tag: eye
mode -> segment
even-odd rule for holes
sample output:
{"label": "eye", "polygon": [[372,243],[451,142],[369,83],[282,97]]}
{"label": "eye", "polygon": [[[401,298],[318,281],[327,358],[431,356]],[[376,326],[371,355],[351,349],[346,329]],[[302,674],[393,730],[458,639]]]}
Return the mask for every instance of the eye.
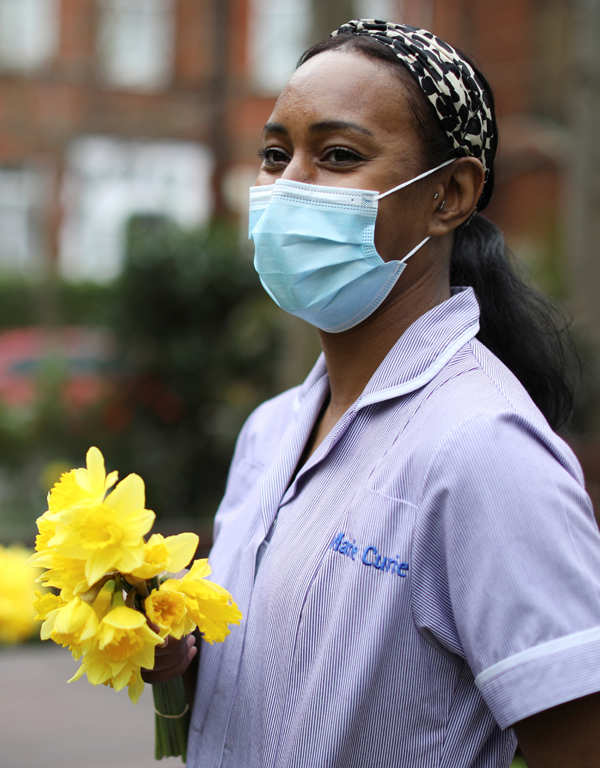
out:
{"label": "eye", "polygon": [[278,147],[267,147],[259,149],[258,154],[259,157],[262,161],[262,167],[269,169],[277,169],[288,163],[290,158],[286,151]]}
{"label": "eye", "polygon": [[332,147],[325,151],[322,157],[322,161],[338,166],[343,166],[352,165],[363,161],[365,158],[355,151],[344,147]]}

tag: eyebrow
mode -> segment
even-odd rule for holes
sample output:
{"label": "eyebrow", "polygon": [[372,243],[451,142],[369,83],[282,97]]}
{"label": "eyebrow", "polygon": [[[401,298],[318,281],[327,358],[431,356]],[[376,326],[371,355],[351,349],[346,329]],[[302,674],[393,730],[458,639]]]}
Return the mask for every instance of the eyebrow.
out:
{"label": "eyebrow", "polygon": [[[310,125],[309,132],[318,132],[342,130],[353,130],[370,136],[374,136],[372,132],[366,128],[356,123],[338,120],[324,120]],[[263,131],[265,134],[272,133],[283,135],[288,135],[288,131],[282,123],[269,122],[265,124]]]}

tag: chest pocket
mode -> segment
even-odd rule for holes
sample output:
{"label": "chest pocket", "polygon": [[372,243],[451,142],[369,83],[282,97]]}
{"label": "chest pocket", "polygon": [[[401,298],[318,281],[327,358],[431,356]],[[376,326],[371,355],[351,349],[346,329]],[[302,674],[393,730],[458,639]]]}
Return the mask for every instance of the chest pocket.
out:
{"label": "chest pocket", "polygon": [[298,597],[303,601],[294,639],[294,664],[298,666],[299,674],[309,675],[310,668],[321,658],[337,658],[342,654],[349,666],[357,653],[364,653],[366,657],[376,657],[378,648],[393,648],[409,642],[412,632],[410,554],[417,509],[411,504],[385,496],[366,488],[359,491],[330,528],[328,543],[320,560],[315,562],[311,580],[305,582],[308,588]]}
{"label": "chest pocket", "polygon": [[363,568],[381,572],[381,575],[394,575],[405,579],[410,570],[410,552],[416,515],[416,507],[408,502],[387,496],[368,488],[360,490],[345,509],[335,536],[330,545],[329,554],[347,558],[357,563]]}

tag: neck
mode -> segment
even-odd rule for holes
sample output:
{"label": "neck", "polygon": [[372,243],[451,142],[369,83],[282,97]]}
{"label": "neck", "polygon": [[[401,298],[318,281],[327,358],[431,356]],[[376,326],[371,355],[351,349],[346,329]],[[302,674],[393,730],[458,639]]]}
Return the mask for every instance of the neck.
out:
{"label": "neck", "polygon": [[440,280],[437,268],[424,272],[420,277],[403,285],[403,277],[408,274],[408,267],[397,285],[379,309],[358,326],[339,334],[320,332],[322,347],[326,361],[330,385],[330,398],[327,410],[329,419],[336,421],[360,395],[373,374],[393,346],[410,325],[431,308],[450,297],[449,279]]}

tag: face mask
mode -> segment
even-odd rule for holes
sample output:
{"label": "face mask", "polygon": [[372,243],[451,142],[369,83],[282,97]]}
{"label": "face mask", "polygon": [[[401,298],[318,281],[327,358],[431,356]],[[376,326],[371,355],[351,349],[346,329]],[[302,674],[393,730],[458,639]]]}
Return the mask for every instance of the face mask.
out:
{"label": "face mask", "polygon": [[401,259],[384,262],[376,251],[374,239],[378,200],[427,176],[454,161],[450,160],[381,194],[375,191],[315,185],[279,179],[274,184],[250,188],[249,236],[254,242],[255,251],[254,264],[264,288],[279,307],[325,331],[335,333],[345,331],[359,324],[376,310],[388,295],[404,269],[406,261],[428,241],[428,236]]}

